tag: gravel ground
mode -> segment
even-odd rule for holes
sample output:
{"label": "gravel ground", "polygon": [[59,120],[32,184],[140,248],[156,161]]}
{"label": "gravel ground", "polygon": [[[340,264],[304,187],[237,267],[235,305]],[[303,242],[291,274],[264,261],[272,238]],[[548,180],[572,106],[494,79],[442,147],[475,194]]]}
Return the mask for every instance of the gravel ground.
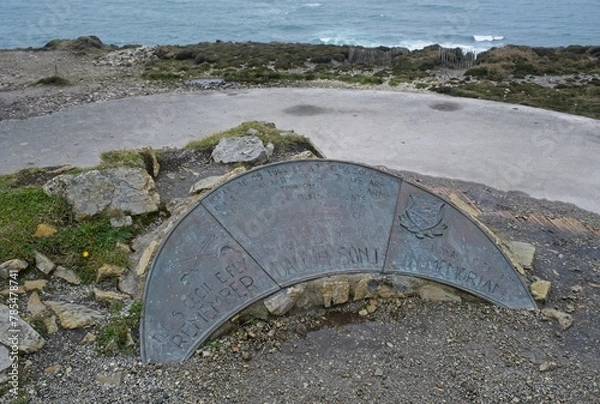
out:
{"label": "gravel ground", "polygon": [[[549,301],[539,306],[555,308],[573,315],[573,326],[561,331],[557,321],[545,318],[539,311],[512,311],[491,306],[475,299],[461,303],[427,303],[416,297],[378,301],[379,309],[367,317],[361,317],[358,312],[371,302],[365,301],[268,320],[253,320],[200,348],[194,357],[182,364],[141,364],[137,345],[133,353],[101,353],[95,345],[80,342],[88,330],[62,331],[47,338],[47,345],[41,352],[23,357],[26,366],[23,388],[32,403],[326,403],[600,403],[600,317],[600,217],[567,204],[536,200],[517,193],[504,193],[481,185],[422,176],[410,173],[398,173],[403,177],[431,188],[460,190],[481,212],[480,219],[505,239],[531,242],[537,247],[534,275],[553,282]],[[550,218],[570,217],[580,222],[587,232],[577,235],[528,220],[539,213]],[[51,288],[49,298],[64,298],[66,291]],[[201,159],[180,164],[187,169],[201,163]],[[511,211],[512,220],[497,213]]]}
{"label": "gravel ground", "polygon": [[[357,314],[368,302],[357,302],[327,310],[301,313],[277,319],[252,321],[202,347],[194,357],[182,364],[141,364],[137,347],[133,353],[101,353],[95,345],[80,342],[88,330],[61,331],[47,338],[47,346],[40,352],[23,357],[22,387],[31,403],[350,403],[600,403],[600,217],[567,204],[536,200],[517,193],[503,193],[481,185],[401,173],[403,177],[429,187],[460,190],[483,212],[479,218],[504,239],[530,242],[538,248],[534,275],[552,282],[552,295],[540,308],[552,307],[573,315],[573,326],[562,331],[556,321],[545,318],[539,311],[509,311],[476,301],[457,304],[424,302],[414,296],[401,300],[380,301],[379,310],[364,318]],[[139,82],[140,67],[100,65],[96,57],[37,51],[0,51],[0,119],[21,119],[49,113],[81,103],[160,92],[191,91],[186,85]],[[529,220],[538,214],[548,218],[575,218],[588,232],[578,233]],[[63,88],[33,86],[34,81],[54,74],[55,69],[75,85]],[[67,297],[69,292],[56,288],[50,293]],[[12,402],[12,396],[3,395],[0,402]]]}

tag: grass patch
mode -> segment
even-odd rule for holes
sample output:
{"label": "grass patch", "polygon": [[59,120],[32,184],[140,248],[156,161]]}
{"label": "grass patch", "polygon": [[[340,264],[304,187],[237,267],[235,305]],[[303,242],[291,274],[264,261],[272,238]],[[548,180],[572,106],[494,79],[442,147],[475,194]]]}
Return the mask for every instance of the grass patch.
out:
{"label": "grass patch", "polygon": [[142,305],[141,301],[134,301],[127,310],[119,303],[112,304],[110,309],[111,317],[106,325],[100,331],[97,337],[96,341],[102,352],[110,352],[118,350],[128,353],[133,353],[135,349],[134,345],[131,345],[131,330],[138,327],[142,311]]}
{"label": "grass patch", "polygon": [[121,167],[146,168],[146,161],[145,152],[142,150],[117,150],[115,151],[110,151],[104,152],[100,155],[101,161],[100,165],[95,169],[99,169]]}
{"label": "grass patch", "polygon": [[58,76],[49,76],[51,77],[46,77],[39,80],[34,84],[38,85],[42,85],[61,86],[67,86],[71,84],[70,81],[62,77]]}
{"label": "grass patch", "polygon": [[[34,263],[34,254],[36,250],[46,255],[56,263],[75,270],[85,283],[93,282],[96,269],[105,263],[124,266],[128,264],[127,253],[115,248],[116,242],[129,242],[134,236],[136,231],[132,227],[116,229],[111,226],[109,217],[103,216],[89,219],[79,222],[73,220],[70,208],[62,199],[45,195],[40,187],[31,187],[12,189],[4,187],[0,189],[0,262],[15,258],[22,258]],[[34,238],[36,228],[39,223],[50,223],[58,229],[55,235],[45,238]],[[89,253],[89,257],[83,257],[84,250]]]}
{"label": "grass patch", "polygon": [[186,145],[186,148],[193,149],[207,150],[212,148],[217,145],[220,140],[224,138],[228,138],[245,136],[249,129],[254,129],[260,132],[257,137],[261,139],[265,145],[271,142],[277,148],[283,148],[294,145],[301,144],[309,144],[308,139],[303,136],[295,134],[289,134],[285,136],[281,136],[281,131],[276,128],[268,126],[256,121],[245,122],[236,127],[223,132],[217,133],[204,138],[192,141]]}
{"label": "grass patch", "polygon": [[531,83],[504,83],[500,84],[488,81],[483,81],[479,83],[461,84],[455,87],[445,86],[437,87],[433,90],[439,93],[457,96],[507,102],[512,103],[548,109],[556,111],[585,116],[596,119],[600,119],[600,89],[596,86],[589,84],[581,86],[562,86],[558,88],[550,88]]}

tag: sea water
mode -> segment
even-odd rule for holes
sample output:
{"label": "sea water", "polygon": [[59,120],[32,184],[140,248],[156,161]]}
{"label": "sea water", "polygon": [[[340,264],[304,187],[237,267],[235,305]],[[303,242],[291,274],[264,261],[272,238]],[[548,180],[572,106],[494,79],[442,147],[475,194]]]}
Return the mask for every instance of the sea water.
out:
{"label": "sea water", "polygon": [[368,46],[399,46],[414,49],[437,43],[447,47],[459,47],[477,52],[506,44],[515,44],[533,46],[600,45],[600,0],[318,0],[119,0],[0,0],[0,48],[40,47],[53,38],[74,38],[84,35],[97,35],[103,42],[117,45],[134,44],[150,45],[161,44],[187,44],[219,40],[227,41],[286,42],[321,44],[346,44]]}

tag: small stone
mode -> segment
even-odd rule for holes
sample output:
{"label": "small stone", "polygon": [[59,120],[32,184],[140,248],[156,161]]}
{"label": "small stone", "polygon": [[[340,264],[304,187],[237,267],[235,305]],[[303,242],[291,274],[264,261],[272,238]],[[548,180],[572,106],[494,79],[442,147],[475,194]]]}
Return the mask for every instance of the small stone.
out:
{"label": "small stone", "polygon": [[277,293],[264,300],[264,304],[270,314],[279,316],[284,314],[293,308],[295,304],[298,300],[304,291],[305,287],[301,285],[298,285],[288,288]]}
{"label": "small stone", "polygon": [[252,354],[250,352],[246,351],[245,351],[243,352],[242,353],[242,359],[245,361],[250,361],[252,358]]}
{"label": "small stone", "polygon": [[371,301],[366,307],[366,311],[370,314],[374,313],[378,309],[380,305],[379,302],[375,301]]}
{"label": "small stone", "polygon": [[194,184],[190,189],[189,193],[192,194],[199,193],[205,190],[211,189],[219,184],[221,176],[210,176],[205,178],[204,178]]}
{"label": "small stone", "polygon": [[107,303],[122,302],[130,297],[124,294],[111,291],[105,291],[95,288],[94,288],[93,292],[96,301],[101,302],[109,302]]}
{"label": "small stone", "polygon": [[572,316],[568,314],[558,310],[551,308],[544,308],[541,312],[545,317],[555,319],[558,321],[560,329],[564,331],[565,330],[571,327],[573,320]]}
{"label": "small stone", "polygon": [[118,284],[118,289],[122,292],[127,294],[131,296],[135,296],[138,294],[141,280],[134,272],[134,271],[130,269],[125,272],[119,279]]}
{"label": "small stone", "polygon": [[583,291],[583,287],[580,285],[575,285],[570,288],[570,290],[574,293],[579,293]]}
{"label": "small stone", "polygon": [[52,315],[48,317],[44,317],[42,320],[46,328],[46,332],[49,334],[53,334],[57,332],[58,332],[57,319],[55,315]]}
{"label": "small stone", "polygon": [[258,130],[253,128],[249,128],[246,132],[246,135],[249,136],[256,136],[260,134],[260,130],[259,132]]}
{"label": "small stone", "polygon": [[363,278],[359,280],[355,286],[353,292],[353,300],[355,301],[362,300],[368,298],[375,297],[376,291],[371,289],[370,285],[373,285],[373,277],[368,275]]}
{"label": "small stone", "polygon": [[110,223],[113,228],[121,228],[128,227],[133,225],[133,220],[131,216],[127,215],[118,217],[113,217],[110,219]]}
{"label": "small stone", "polygon": [[365,309],[361,309],[358,313],[359,315],[364,317],[365,316],[366,316],[370,313]]}
{"label": "small stone", "polygon": [[159,245],[159,240],[153,240],[146,249],[140,258],[136,267],[135,272],[137,276],[143,276],[149,268],[152,258]]}
{"label": "small stone", "polygon": [[25,290],[23,286],[21,285],[20,284],[15,292],[14,288],[13,290],[7,289],[0,291],[0,296],[6,297],[11,295],[12,294],[16,293],[17,294],[24,294],[25,292]]}
{"label": "small stone", "polygon": [[25,261],[20,259],[11,259],[13,260],[6,261],[0,264],[0,278],[7,279],[12,273],[16,272],[18,273],[28,268],[29,264]]}
{"label": "small stone", "polygon": [[55,264],[47,257],[39,252],[35,251],[35,254],[36,268],[42,272],[47,275],[48,274],[55,268]]}
{"label": "small stone", "polygon": [[298,154],[292,156],[287,160],[294,161],[299,160],[316,159],[317,157],[310,151],[306,150]]}
{"label": "small stone", "polygon": [[96,335],[92,333],[89,332],[85,334],[85,335],[81,341],[81,344],[85,344],[93,342],[96,340]]}
{"label": "small stone", "polygon": [[389,284],[385,283],[381,283],[377,288],[377,293],[380,298],[387,299],[392,297],[396,295],[396,292],[393,286]]}
{"label": "small stone", "polygon": [[545,372],[553,370],[557,368],[557,364],[554,362],[543,362],[539,367],[539,371],[541,372]]}
{"label": "small stone", "polygon": [[128,254],[132,252],[132,251],[129,245],[125,243],[121,242],[117,242],[116,244],[116,248],[117,248]]}
{"label": "small stone", "polygon": [[551,289],[551,282],[543,280],[537,280],[530,285],[530,290],[533,297],[536,301],[546,302],[548,298],[549,293]]}
{"label": "small stone", "polygon": [[62,365],[61,364],[57,364],[45,368],[44,371],[47,374],[52,374],[57,372],[62,369]]}
{"label": "small stone", "polygon": [[62,328],[69,329],[81,328],[96,324],[103,318],[102,314],[99,312],[82,305],[58,301],[48,301],[43,302],[54,311],[58,315]]}
{"label": "small stone", "polygon": [[424,285],[419,291],[419,295],[423,301],[434,302],[458,302],[458,303],[462,301],[461,297],[453,293],[448,290],[436,285],[428,284],[430,285]]}
{"label": "small stone", "polygon": [[27,303],[27,309],[33,317],[41,316],[49,310],[41,301],[37,292],[35,290],[30,296]]}
{"label": "small stone", "polygon": [[347,279],[345,280],[337,280],[324,279],[323,282],[322,287],[323,303],[325,307],[329,307],[332,305],[345,304],[349,299],[350,285]]}
{"label": "small stone", "polygon": [[103,279],[114,277],[119,277],[125,272],[126,268],[107,264],[105,264],[96,270],[96,283],[100,283]]}
{"label": "small stone", "polygon": [[123,372],[117,372],[113,373],[101,373],[97,374],[95,379],[99,383],[104,387],[114,387],[112,388],[118,387],[121,385],[123,378]]}
{"label": "small stone", "polygon": [[40,291],[44,288],[45,288],[48,283],[48,281],[43,279],[38,280],[24,281],[23,287],[26,292],[33,291],[37,290]]}
{"label": "small stone", "polygon": [[374,375],[378,377],[383,376],[384,372],[379,368],[377,368],[374,373]]}
{"label": "small stone", "polygon": [[212,355],[210,351],[204,350],[202,352],[202,356],[203,358],[207,358],[211,356]]}
{"label": "small stone", "polygon": [[80,277],[73,271],[69,269],[65,268],[61,266],[58,266],[53,273],[53,277],[60,278],[71,284],[75,285],[79,285],[82,282]]}
{"label": "small stone", "polygon": [[516,257],[519,262],[523,268],[528,270],[532,270],[534,262],[536,249],[535,246],[529,243],[517,241],[511,241],[507,243],[507,244],[510,249]]}
{"label": "small stone", "polygon": [[228,138],[221,139],[213,151],[211,156],[215,162],[222,163],[236,163],[241,162],[258,164],[266,162],[268,159],[267,151],[262,142],[258,137],[254,136],[242,136],[244,137]]}
{"label": "small stone", "polygon": [[49,224],[43,223],[42,223],[38,225],[34,234],[34,237],[41,238],[45,238],[50,237],[56,234],[57,233],[57,229],[53,226]]}
{"label": "small stone", "polygon": [[267,157],[270,159],[274,153],[275,149],[275,148],[274,144],[270,142],[265,147],[265,148],[267,152]]}
{"label": "small stone", "polygon": [[[18,350],[22,352],[29,353],[36,352],[43,348],[45,341],[29,324],[13,313],[11,313],[9,307],[4,305],[0,304],[0,343],[11,347],[15,333],[8,330],[18,330],[17,336],[18,346]],[[15,320],[16,325],[12,320]]]}

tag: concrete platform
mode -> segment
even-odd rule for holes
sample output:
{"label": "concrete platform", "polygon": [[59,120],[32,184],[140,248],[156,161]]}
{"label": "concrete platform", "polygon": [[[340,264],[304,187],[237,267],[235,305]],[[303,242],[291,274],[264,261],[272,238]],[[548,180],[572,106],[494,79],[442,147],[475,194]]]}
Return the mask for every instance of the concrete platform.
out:
{"label": "concrete platform", "polygon": [[0,122],[0,173],[6,173],[32,166],[54,166],[68,163],[79,166],[92,166],[99,162],[99,153],[108,150],[134,148],[148,145],[155,148],[184,146],[189,140],[230,128],[248,120],[264,120],[274,122],[281,129],[289,128],[312,139],[328,158],[342,159],[432,175],[478,182],[503,190],[522,191],[534,197],[569,202],[592,212],[600,213],[600,121],[561,113],[515,105],[429,94],[360,90],[306,89],[275,88],[232,91],[219,91],[137,97],[75,107],[52,115],[25,120]]}

